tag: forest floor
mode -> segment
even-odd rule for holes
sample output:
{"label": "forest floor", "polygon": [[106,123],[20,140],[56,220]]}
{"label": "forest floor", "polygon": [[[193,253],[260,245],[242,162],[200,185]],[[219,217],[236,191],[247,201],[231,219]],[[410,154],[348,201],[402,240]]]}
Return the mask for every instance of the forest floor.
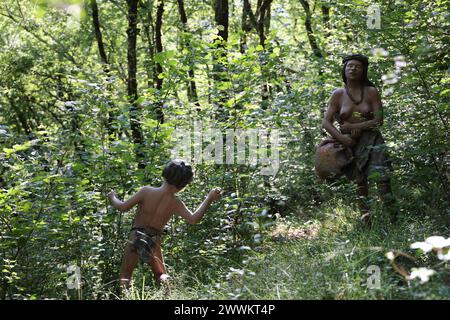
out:
{"label": "forest floor", "polygon": [[191,274],[173,274],[170,295],[164,295],[164,288],[137,287],[122,298],[129,299],[316,299],[450,299],[449,287],[442,284],[448,283],[449,277],[448,269],[440,269],[428,282],[423,284],[415,280],[408,281],[394,269],[390,260],[386,257],[386,253],[392,251],[413,255],[414,261],[401,256],[395,260],[395,266],[410,271],[412,267],[434,266],[437,259],[418,254],[410,248],[410,244],[435,234],[437,222],[429,218],[425,220],[414,216],[402,215],[397,223],[393,224],[386,216],[379,214],[375,217],[372,228],[363,227],[358,221],[358,212],[345,206],[323,209],[312,219],[290,218],[278,218],[260,246],[249,251],[245,259],[225,276],[212,283],[203,283]]}

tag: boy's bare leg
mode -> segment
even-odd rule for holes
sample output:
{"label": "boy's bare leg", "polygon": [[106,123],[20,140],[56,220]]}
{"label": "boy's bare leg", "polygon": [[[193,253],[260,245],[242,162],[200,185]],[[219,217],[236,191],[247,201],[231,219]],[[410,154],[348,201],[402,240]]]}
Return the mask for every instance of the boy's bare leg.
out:
{"label": "boy's bare leg", "polygon": [[120,275],[120,279],[121,287],[128,290],[132,276],[133,271],[135,268],[138,262],[138,257],[137,253],[133,252],[131,245],[127,245],[124,253],[121,270]]}
{"label": "boy's bare leg", "polygon": [[165,269],[163,257],[161,252],[161,248],[159,244],[157,244],[153,250],[153,260],[152,258],[149,264],[153,273],[155,277],[156,281],[160,282],[165,280],[165,279],[169,277],[166,272],[166,269]]}
{"label": "boy's bare leg", "polygon": [[166,272],[160,244],[157,244],[154,249],[153,252],[153,260],[152,258],[149,264],[155,277],[155,280],[159,283],[163,285],[165,289],[165,294],[168,295],[170,294],[170,289],[168,285],[168,281],[170,277]]}

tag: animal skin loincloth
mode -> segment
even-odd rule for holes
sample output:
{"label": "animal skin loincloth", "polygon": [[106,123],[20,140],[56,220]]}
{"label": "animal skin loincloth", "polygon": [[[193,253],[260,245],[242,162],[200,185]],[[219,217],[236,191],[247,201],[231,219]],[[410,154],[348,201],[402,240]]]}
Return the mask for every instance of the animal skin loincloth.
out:
{"label": "animal skin loincloth", "polygon": [[133,252],[136,252],[138,255],[141,263],[149,263],[153,258],[153,251],[156,246],[160,241],[162,234],[159,230],[153,228],[145,227],[134,227],[130,230],[133,232],[134,239],[130,242]]}
{"label": "animal skin loincloth", "polygon": [[373,179],[379,181],[385,181],[389,180],[389,175],[392,168],[391,163],[388,157],[385,142],[379,130],[364,130],[361,135],[356,144],[352,147],[353,161],[342,170],[348,178],[357,182],[361,182],[368,178],[369,179]]}

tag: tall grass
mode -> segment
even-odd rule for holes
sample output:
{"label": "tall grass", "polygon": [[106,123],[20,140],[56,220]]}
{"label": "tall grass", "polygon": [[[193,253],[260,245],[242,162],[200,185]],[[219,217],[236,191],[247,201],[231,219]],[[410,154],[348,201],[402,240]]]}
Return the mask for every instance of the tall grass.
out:
{"label": "tall grass", "polygon": [[[267,236],[263,243],[249,251],[242,261],[230,261],[230,265],[225,267],[221,276],[207,282],[201,281],[209,270],[191,269],[172,271],[171,290],[170,295],[165,295],[165,289],[145,280],[150,274],[149,270],[142,269],[137,273],[132,289],[121,298],[128,299],[423,299],[450,299],[450,294],[447,286],[450,270],[443,268],[428,283],[420,284],[415,281],[408,281],[394,270],[385,255],[390,249],[415,254],[409,247],[412,242],[421,240],[438,232],[436,224],[430,217],[426,219],[416,215],[402,215],[397,223],[392,223],[382,214],[380,208],[376,212],[372,229],[364,227],[358,223],[358,212],[347,206],[341,205],[320,208],[316,219],[304,221],[298,218],[278,219],[274,227],[283,230],[278,236]],[[370,266],[376,266],[380,272],[380,288],[368,288]],[[406,270],[431,262],[418,256],[416,262],[401,258],[398,263]]]}

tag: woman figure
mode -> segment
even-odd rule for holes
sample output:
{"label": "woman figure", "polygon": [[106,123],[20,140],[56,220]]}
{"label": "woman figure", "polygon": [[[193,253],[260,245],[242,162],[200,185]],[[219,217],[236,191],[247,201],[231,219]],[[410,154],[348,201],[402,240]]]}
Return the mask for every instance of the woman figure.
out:
{"label": "woman figure", "polygon": [[[360,198],[359,205],[362,214],[361,219],[365,224],[370,224],[370,215],[367,201],[368,195],[368,180],[376,180],[382,196],[383,201],[391,210],[393,200],[389,175],[391,165],[386,153],[384,140],[378,128],[383,122],[382,103],[378,92],[372,83],[367,79],[368,65],[368,59],[365,55],[356,54],[348,56],[343,59],[342,75],[345,87],[334,91],[331,96],[323,122],[323,128],[338,142],[352,151],[353,160],[343,170],[347,177],[357,183]],[[339,131],[333,124],[335,120],[339,123]],[[395,214],[391,213],[393,219]]]}

